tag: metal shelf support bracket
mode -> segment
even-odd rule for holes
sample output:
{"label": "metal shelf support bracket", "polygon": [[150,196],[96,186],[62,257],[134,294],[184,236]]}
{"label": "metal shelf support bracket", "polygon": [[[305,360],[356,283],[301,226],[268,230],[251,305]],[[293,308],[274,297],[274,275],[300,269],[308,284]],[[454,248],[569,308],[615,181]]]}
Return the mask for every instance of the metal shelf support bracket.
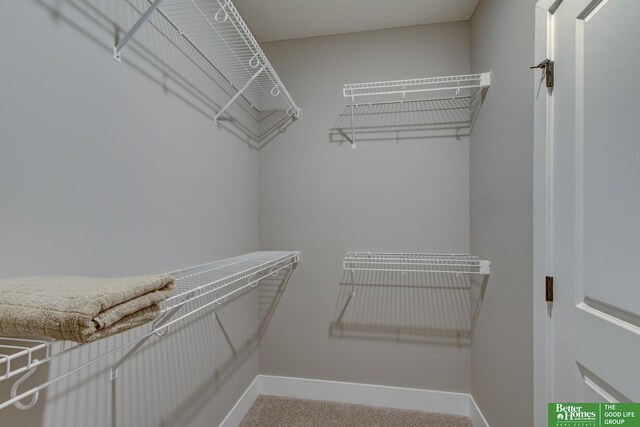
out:
{"label": "metal shelf support bracket", "polygon": [[214,115],[214,121],[217,125],[219,118],[235,101],[258,77],[265,69],[263,65],[258,70],[245,84],[225,105],[219,112]]}
{"label": "metal shelf support bracket", "polygon": [[159,7],[163,0],[155,0],[143,14],[129,31],[122,37],[114,48],[114,54],[113,56],[116,61],[121,62],[121,52],[131,38],[148,19],[157,8]]}
{"label": "metal shelf support bracket", "polygon": [[162,326],[166,323],[181,309],[184,304],[180,304],[169,311],[154,321],[153,326],[154,333],[146,336],[135,344],[123,357],[119,359],[117,363],[110,369],[109,377],[110,381],[114,381],[118,376],[118,369],[141,347],[151,338],[154,336],[162,337],[166,335],[167,331],[166,330],[162,333],[158,332],[162,330]]}
{"label": "metal shelf support bracket", "polygon": [[355,131],[354,112],[354,107],[355,109],[354,102],[354,98],[355,97],[351,96],[351,103],[350,107],[351,113],[351,132],[352,136],[351,141],[351,147],[352,149],[356,149]]}

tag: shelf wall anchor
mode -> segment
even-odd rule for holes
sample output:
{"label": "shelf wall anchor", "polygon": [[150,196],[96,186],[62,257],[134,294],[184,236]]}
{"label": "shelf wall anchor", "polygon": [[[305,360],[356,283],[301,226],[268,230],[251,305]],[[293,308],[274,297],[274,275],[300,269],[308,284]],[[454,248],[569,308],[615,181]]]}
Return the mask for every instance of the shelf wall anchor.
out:
{"label": "shelf wall anchor", "polygon": [[114,381],[118,376],[118,368],[111,368],[109,371],[109,379],[110,381]]}

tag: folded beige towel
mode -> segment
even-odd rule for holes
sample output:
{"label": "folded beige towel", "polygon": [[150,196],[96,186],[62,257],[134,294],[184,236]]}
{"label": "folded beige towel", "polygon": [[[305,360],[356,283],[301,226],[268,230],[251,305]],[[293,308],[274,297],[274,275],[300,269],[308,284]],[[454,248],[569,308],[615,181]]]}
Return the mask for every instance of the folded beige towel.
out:
{"label": "folded beige towel", "polygon": [[25,335],[36,335],[79,342],[93,341],[136,327],[153,320],[159,315],[160,309],[158,304],[169,297],[173,291],[174,278],[167,276],[139,276],[122,278],[56,277],[26,277],[0,280],[0,335],[10,336]]}

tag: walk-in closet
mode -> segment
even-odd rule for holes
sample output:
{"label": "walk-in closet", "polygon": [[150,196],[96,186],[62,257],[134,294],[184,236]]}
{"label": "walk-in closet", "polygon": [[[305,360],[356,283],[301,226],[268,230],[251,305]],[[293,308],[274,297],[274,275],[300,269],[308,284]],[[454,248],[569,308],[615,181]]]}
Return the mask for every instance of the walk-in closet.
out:
{"label": "walk-in closet", "polygon": [[[633,22],[640,8],[633,0],[5,0],[0,3],[0,281],[0,427],[303,427],[307,426],[542,427],[570,419],[593,423],[618,420],[601,405],[623,404],[631,426],[640,396],[637,361],[640,350],[637,239],[639,235],[635,127],[640,30]],[[603,412],[592,420],[562,402],[583,402]]]}

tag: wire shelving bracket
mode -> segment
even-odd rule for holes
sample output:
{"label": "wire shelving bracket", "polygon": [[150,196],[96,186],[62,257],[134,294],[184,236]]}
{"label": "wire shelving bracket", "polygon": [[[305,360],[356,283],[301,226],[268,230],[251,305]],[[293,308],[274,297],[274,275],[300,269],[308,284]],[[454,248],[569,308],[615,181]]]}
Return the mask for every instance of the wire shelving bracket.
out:
{"label": "wire shelving bracket", "polygon": [[[73,364],[65,371],[60,373],[40,384],[22,392],[17,389],[41,366],[66,355],[77,355],[69,359],[78,361],[87,359],[75,353],[86,347],[97,343],[78,344],[66,341],[32,338],[0,337],[0,382],[19,377],[11,387],[9,399],[0,402],[0,411],[12,405],[21,410],[32,409],[37,403],[40,391],[112,355],[125,352],[111,368],[108,373],[108,377],[112,382],[118,378],[118,369],[141,347],[151,338],[165,336],[171,326],[207,309],[212,310],[215,316],[216,311],[230,301],[259,286],[262,280],[283,273],[284,277],[279,285],[278,292],[283,292],[301,257],[300,251],[268,251],[252,253],[167,273],[175,278],[175,291],[173,296],[161,303],[161,315],[153,322],[133,330],[114,346],[97,354],[92,351],[92,357],[83,363]],[[30,397],[28,404],[22,402]]]}
{"label": "wire shelving bracket", "polygon": [[150,5],[131,28],[118,42],[114,48],[114,59],[120,62],[122,58],[122,52],[134,35],[157,10],[178,32],[181,36],[199,52],[218,70],[236,91],[233,97],[214,116],[215,123],[241,95],[258,111],[273,110],[283,110],[288,115],[298,119],[301,111],[292,98],[259,45],[252,33],[231,0],[148,0]]}
{"label": "wire shelving bracket", "polygon": [[487,73],[436,77],[349,84],[345,84],[343,88],[343,97],[348,98],[351,118],[351,141],[352,148],[356,149],[356,131],[354,119],[355,111],[360,107],[367,106],[451,100],[464,100],[469,110],[469,120],[463,126],[472,127],[483,100],[485,94],[491,83],[491,73]]}
{"label": "wire shelving bracket", "polygon": [[[343,259],[343,270],[348,273],[350,278],[351,292],[340,312],[336,324],[340,325],[350,303],[356,297],[354,272],[382,272],[379,274],[394,273],[423,275],[434,274],[452,274],[457,276],[468,275],[478,279],[478,293],[475,303],[470,309],[469,317],[470,323],[470,336],[473,336],[481,302],[484,296],[490,275],[491,263],[474,255],[462,254],[407,253],[355,252],[347,252]],[[467,289],[471,291],[470,285]]]}

